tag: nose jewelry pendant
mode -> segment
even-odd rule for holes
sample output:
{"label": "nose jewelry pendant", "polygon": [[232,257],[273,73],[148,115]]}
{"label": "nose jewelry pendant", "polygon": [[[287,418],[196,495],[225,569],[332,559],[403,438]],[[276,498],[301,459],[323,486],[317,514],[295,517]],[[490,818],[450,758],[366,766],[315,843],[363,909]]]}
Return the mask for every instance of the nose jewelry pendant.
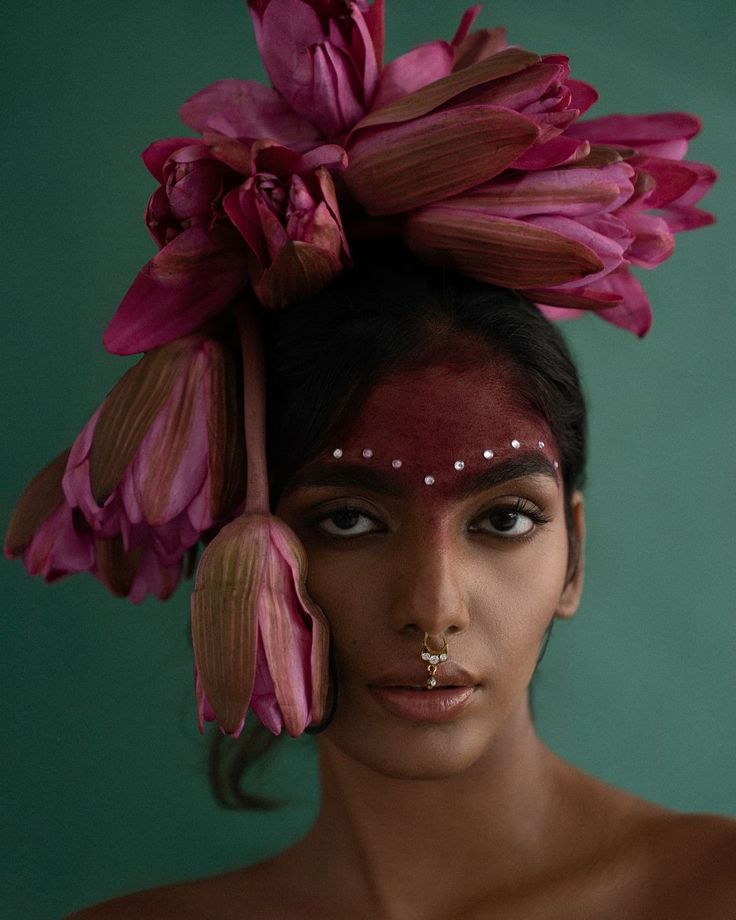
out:
{"label": "nose jewelry pendant", "polygon": [[447,641],[443,632],[442,636],[443,646],[440,650],[432,649],[429,645],[429,634],[425,632],[423,648],[421,655],[421,659],[427,662],[427,669],[428,675],[426,688],[429,690],[433,689],[437,684],[436,674],[438,665],[446,661],[448,657],[447,648]]}

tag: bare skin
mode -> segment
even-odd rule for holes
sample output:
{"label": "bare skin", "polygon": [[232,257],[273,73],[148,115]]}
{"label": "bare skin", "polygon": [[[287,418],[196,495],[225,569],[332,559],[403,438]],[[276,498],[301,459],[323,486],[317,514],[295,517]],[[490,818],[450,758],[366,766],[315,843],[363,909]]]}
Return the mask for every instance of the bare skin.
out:
{"label": "bare skin", "polygon": [[[79,920],[114,918],[195,918],[199,920],[343,918],[394,920],[472,920],[497,917],[506,920],[639,920],[736,917],[736,822],[720,817],[676,814],[606,785],[557,758],[536,736],[528,705],[528,687],[550,621],[574,615],[582,588],[583,500],[578,492],[571,497],[573,543],[569,541],[563,486],[550,462],[523,467],[522,450],[497,465],[508,473],[494,482],[472,480],[473,470],[435,482],[431,490],[409,473],[427,458],[432,441],[403,446],[404,467],[385,483],[368,483],[346,463],[333,476],[323,458],[282,496],[277,512],[302,539],[310,562],[309,592],[328,614],[336,650],[340,696],[334,721],[319,739],[324,798],[318,820],[306,839],[273,859],[238,872],[122,898],[74,915]],[[445,721],[399,713],[386,704],[379,688],[402,686],[408,695],[437,692],[407,689],[426,679],[419,653],[426,632],[436,648],[446,636],[451,660],[445,673],[470,691],[467,703]],[[350,457],[368,443],[380,450],[371,420],[387,416],[381,399],[395,405],[391,391],[377,389],[341,446]],[[449,439],[456,447],[467,434],[468,412],[460,418],[450,401],[438,424],[458,427]],[[437,412],[431,373],[405,403],[415,408],[426,393]],[[399,411],[384,435],[395,444],[408,426]],[[505,399],[499,409],[498,426],[522,410]],[[440,380],[443,399],[453,381]],[[549,446],[550,432],[533,435]],[[447,458],[432,457],[437,470]]]}

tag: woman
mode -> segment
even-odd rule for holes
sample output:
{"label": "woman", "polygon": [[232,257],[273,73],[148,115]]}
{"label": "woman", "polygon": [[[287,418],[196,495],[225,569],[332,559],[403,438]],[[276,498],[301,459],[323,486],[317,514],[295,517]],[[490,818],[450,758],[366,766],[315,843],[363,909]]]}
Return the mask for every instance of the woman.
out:
{"label": "woman", "polygon": [[[429,637],[432,638],[439,638],[437,637]],[[599,543],[598,545],[600,545]]]}
{"label": "woman", "polygon": [[[276,513],[297,533],[309,560],[308,592],[328,617],[336,666],[334,716],[319,737],[323,806],[307,838],[270,860],[230,874],[123,898],[74,915],[81,917],[242,917],[249,909],[261,917],[653,917],[726,917],[736,904],[736,823],[716,816],[680,814],[606,785],[554,755],[536,734],[529,707],[529,684],[554,620],[573,616],[582,590],[584,525],[582,493],[585,410],[576,373],[560,334],[533,306],[516,295],[427,269],[409,258],[383,253],[363,263],[383,266],[353,273],[310,303],[280,316],[269,355],[273,376],[272,482]],[[422,655],[428,648],[447,652],[433,668]]]}

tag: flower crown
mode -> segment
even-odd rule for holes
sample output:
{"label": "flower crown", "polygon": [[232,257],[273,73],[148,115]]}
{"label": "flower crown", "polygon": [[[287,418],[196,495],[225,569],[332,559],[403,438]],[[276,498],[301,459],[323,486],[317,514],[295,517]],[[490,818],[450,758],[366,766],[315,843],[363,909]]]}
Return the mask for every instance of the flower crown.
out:
{"label": "flower crown", "polygon": [[[629,266],[653,268],[672,254],[675,233],[712,223],[713,216],[695,206],[717,178],[711,166],[682,159],[701,122],[690,114],[615,115],[579,120],[598,98],[594,87],[570,78],[567,56],[538,54],[507,44],[503,28],[471,30],[481,7],[467,9],[452,40],[432,40],[384,65],[383,0],[248,0],[256,38],[272,87],[245,80],[219,80],[181,106],[180,117],[198,136],[156,140],[142,156],[159,185],[148,203],[145,221],[160,250],[139,272],[104,334],[108,352],[145,355],[118,383],[72,445],[32,480],[19,501],[6,536],[5,552],[50,581],[69,573],[89,571],[115,593],[137,602],[149,594],[168,598],[202,540],[209,541],[199,564],[191,606],[199,721],[216,720],[224,732],[239,734],[249,706],[272,731],[296,734],[323,720],[329,703],[327,622],[305,590],[306,559],[296,536],[269,511],[265,448],[263,358],[253,303],[278,311],[317,292],[351,266],[350,242],[380,236],[395,237],[423,260],[523,293],[553,320],[589,312],[642,336],[651,327],[650,303]],[[242,358],[204,330],[221,313],[237,320]]]}

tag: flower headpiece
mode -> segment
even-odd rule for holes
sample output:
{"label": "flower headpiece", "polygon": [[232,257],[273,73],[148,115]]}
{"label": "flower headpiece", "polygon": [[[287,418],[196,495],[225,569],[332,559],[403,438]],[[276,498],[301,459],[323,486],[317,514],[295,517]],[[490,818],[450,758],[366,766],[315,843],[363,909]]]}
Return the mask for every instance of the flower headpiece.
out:
{"label": "flower headpiece", "polygon": [[[579,120],[598,98],[593,87],[570,77],[567,56],[538,54],[507,44],[504,29],[471,30],[480,7],[468,9],[451,41],[435,40],[383,64],[383,0],[248,0],[258,46],[273,87],[242,80],[222,80],[197,93],[179,110],[183,121],[198,136],[161,139],[143,151],[144,163],[160,185],[149,200],[145,221],[160,251],[141,269],[105,332],[105,347],[116,354],[146,353],[112,391],[75,441],[30,483],[17,505],[5,542],[6,553],[49,581],[73,572],[90,571],[115,593],[138,602],[150,593],[167,599],[202,542],[208,542],[199,565],[191,604],[199,720],[217,720],[223,731],[238,735],[249,706],[272,731],[298,734],[325,716],[328,692],[326,619],[305,590],[305,553],[289,527],[270,514],[265,456],[263,360],[254,307],[277,310],[313,295],[351,266],[351,241],[393,236],[424,260],[527,295],[551,320],[593,311],[607,321],[643,336],[652,322],[649,302],[629,266],[653,268],[672,254],[675,233],[712,223],[712,215],[695,207],[717,178],[711,166],[682,159],[701,124],[690,114],[619,115]],[[241,355],[205,330],[222,313],[237,320]]]}

